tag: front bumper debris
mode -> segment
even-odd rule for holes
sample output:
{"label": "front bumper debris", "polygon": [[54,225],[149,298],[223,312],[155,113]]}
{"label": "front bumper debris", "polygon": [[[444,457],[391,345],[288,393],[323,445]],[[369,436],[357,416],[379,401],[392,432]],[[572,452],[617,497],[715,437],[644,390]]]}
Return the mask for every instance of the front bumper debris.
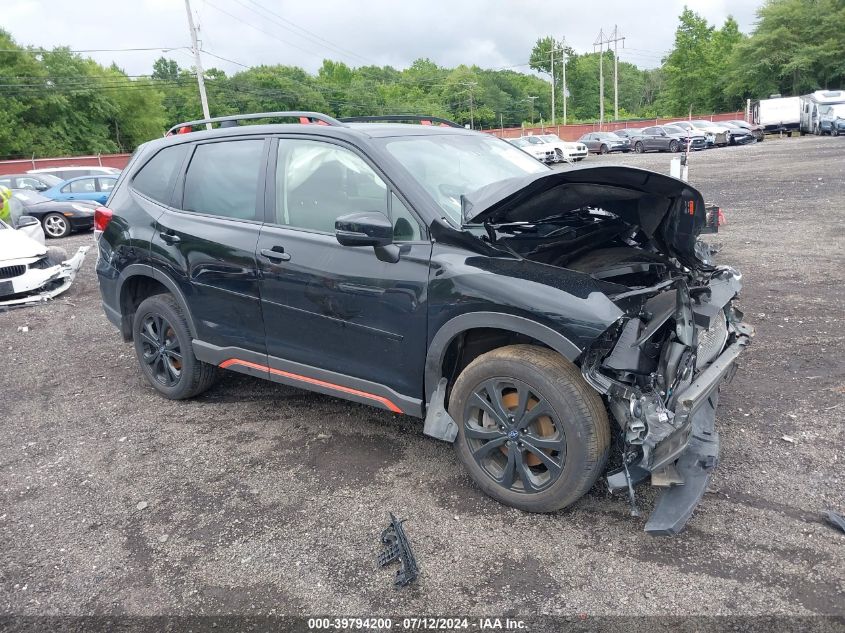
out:
{"label": "front bumper debris", "polygon": [[[74,256],[57,265],[42,269],[29,267],[24,274],[1,283],[0,290],[0,307],[28,305],[47,301],[65,292],[71,285],[84,260],[85,255],[90,247],[84,246],[78,249]],[[3,296],[12,298],[3,300]]]}

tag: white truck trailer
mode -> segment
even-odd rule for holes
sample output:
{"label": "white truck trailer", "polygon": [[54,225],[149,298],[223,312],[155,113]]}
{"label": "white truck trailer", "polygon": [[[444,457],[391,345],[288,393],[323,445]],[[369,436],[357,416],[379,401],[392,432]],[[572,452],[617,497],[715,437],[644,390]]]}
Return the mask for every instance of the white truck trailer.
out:
{"label": "white truck trailer", "polygon": [[791,137],[792,132],[799,129],[801,109],[800,97],[787,97],[773,96],[772,98],[753,101],[751,105],[751,118],[753,123],[764,127],[766,133],[785,133]]}

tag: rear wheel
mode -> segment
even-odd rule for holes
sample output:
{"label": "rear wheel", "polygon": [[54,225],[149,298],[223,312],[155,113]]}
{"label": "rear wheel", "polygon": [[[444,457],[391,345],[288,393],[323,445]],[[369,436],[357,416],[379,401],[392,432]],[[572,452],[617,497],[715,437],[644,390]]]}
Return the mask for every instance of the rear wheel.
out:
{"label": "rear wheel", "polygon": [[644,153],[644,147],[642,142],[638,141],[635,144],[634,149],[636,153]]}
{"label": "rear wheel", "polygon": [[207,390],[213,384],[217,372],[216,367],[198,360],[193,353],[192,338],[187,322],[179,306],[170,294],[159,294],[146,299],[138,306],[133,323],[133,338],[136,354],[143,373],[150,384],[165,397],[172,399],[183,399],[195,396]]}
{"label": "rear wheel", "polygon": [[59,238],[64,237],[70,234],[71,230],[70,222],[65,217],[58,213],[49,213],[42,220],[42,225],[47,236],[51,238]]}
{"label": "rear wheel", "polygon": [[606,411],[598,394],[586,384],[575,366],[552,350],[530,345],[515,345],[494,350],[480,356],[467,366],[455,383],[450,399],[449,411],[459,428],[455,446],[458,457],[476,483],[486,494],[507,505],[531,512],[550,512],[570,505],[586,493],[604,469],[608,453],[610,434]]}
{"label": "rear wheel", "polygon": [[600,153],[603,154],[608,154],[609,150],[608,146],[604,144],[602,144],[600,148]]}

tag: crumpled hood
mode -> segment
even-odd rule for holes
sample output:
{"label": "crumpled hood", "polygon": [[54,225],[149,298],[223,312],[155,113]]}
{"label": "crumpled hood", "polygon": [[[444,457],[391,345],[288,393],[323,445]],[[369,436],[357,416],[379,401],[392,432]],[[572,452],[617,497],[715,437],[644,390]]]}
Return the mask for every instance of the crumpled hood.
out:
{"label": "crumpled hood", "polygon": [[46,252],[46,248],[20,231],[11,229],[2,229],[0,232],[0,262],[29,258],[33,258],[43,256]]}
{"label": "crumpled hood", "polygon": [[586,208],[597,208],[613,213],[632,226],[639,226],[645,234],[654,240],[659,248],[691,268],[709,268],[695,255],[695,243],[706,223],[706,212],[701,194],[686,182],[652,171],[624,166],[575,167],[565,171],[552,171],[496,182],[462,197],[462,215],[464,224],[525,222],[534,223],[557,217]]}

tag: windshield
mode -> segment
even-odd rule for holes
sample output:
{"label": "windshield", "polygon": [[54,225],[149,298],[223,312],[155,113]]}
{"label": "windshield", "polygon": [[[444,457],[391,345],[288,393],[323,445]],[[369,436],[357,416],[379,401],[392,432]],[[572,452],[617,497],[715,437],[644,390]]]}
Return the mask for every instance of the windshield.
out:
{"label": "windshield", "polygon": [[835,104],[829,107],[828,115],[833,115],[841,118],[845,118],[845,102],[840,104]]}
{"label": "windshield", "polygon": [[560,142],[560,138],[557,135],[553,134],[544,134],[539,137],[549,142]]}
{"label": "windshield", "polygon": [[547,167],[521,150],[498,138],[486,135],[463,135],[442,134],[435,135],[396,137],[385,139],[384,147],[433,198],[451,220],[461,225],[461,196],[465,195],[498,181],[548,171]]}

